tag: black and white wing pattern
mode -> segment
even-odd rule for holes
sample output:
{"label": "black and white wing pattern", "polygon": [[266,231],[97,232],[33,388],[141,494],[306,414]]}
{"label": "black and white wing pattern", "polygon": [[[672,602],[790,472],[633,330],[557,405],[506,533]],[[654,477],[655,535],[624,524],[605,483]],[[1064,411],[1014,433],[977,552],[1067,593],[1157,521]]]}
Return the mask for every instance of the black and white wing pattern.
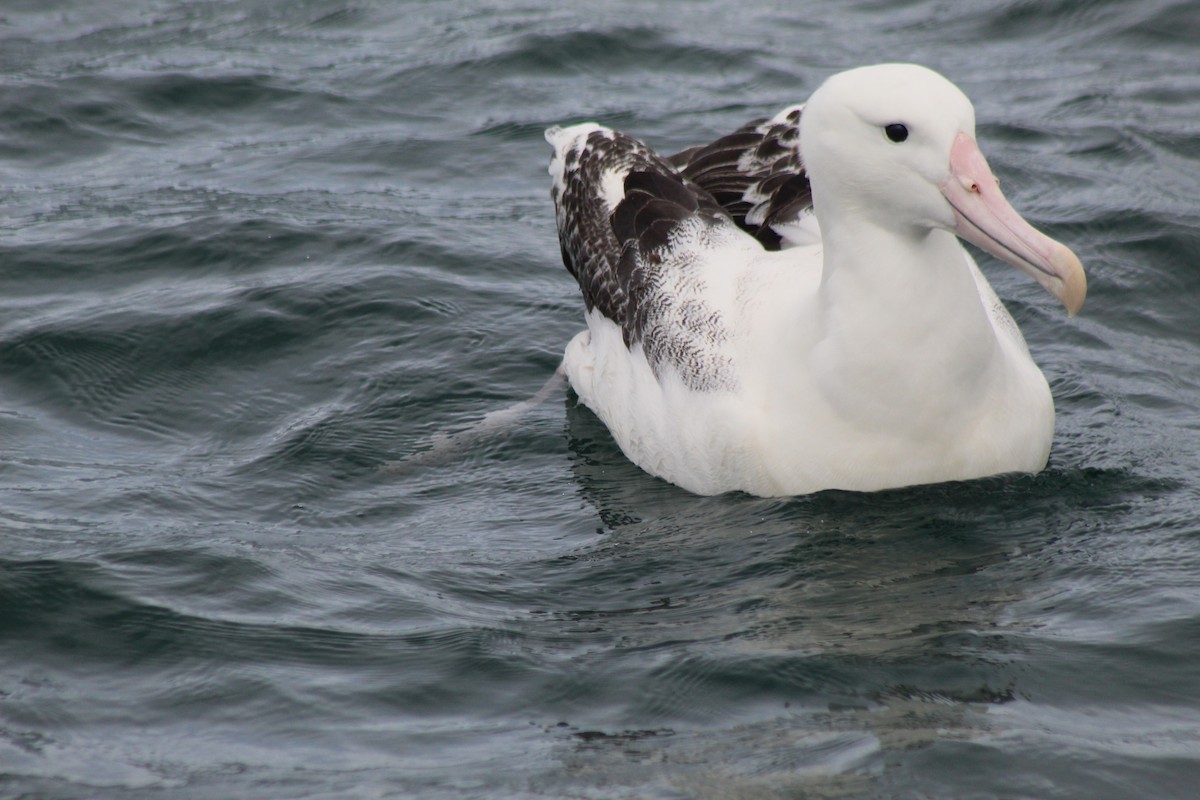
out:
{"label": "black and white wing pattern", "polygon": [[756,120],[717,141],[664,158],[633,137],[591,123],[547,130],[546,137],[556,150],[550,168],[563,263],[577,280],[589,311],[596,310],[620,327],[627,348],[640,344],[657,377],[667,365],[674,367],[688,387],[702,390],[734,386],[737,380],[722,347],[729,334],[721,307],[707,300],[699,263],[720,247],[749,234],[766,250],[780,250],[786,229],[811,210],[811,194],[799,152],[800,106],[793,106],[770,119]]}
{"label": "black and white wing pattern", "polygon": [[687,386],[701,391],[734,386],[733,370],[721,347],[729,336],[721,312],[705,301],[703,281],[694,266],[706,245],[745,236],[709,193],[681,175],[671,164],[634,138],[591,123],[547,130],[547,139],[556,149],[550,168],[560,244],[565,265],[578,282],[589,311],[596,310],[620,327],[627,348],[640,344],[656,376],[672,366]]}
{"label": "black and white wing pattern", "polygon": [[794,225],[812,210],[811,191],[801,158],[799,126],[803,105],[796,105],[784,109],[774,117],[754,120],[736,131],[709,144],[691,148],[669,157],[669,162],[686,178],[710,193],[740,227],[752,235],[768,250],[780,249],[789,226]]}

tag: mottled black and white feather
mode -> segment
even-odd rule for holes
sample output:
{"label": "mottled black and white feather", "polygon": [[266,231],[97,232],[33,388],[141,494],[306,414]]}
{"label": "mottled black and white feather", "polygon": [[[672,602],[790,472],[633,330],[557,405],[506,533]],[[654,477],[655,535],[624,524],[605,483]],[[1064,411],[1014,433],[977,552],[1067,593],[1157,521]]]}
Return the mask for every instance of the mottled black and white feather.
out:
{"label": "mottled black and white feather", "polygon": [[743,236],[732,218],[707,191],[679,173],[671,164],[631,136],[590,124],[548,130],[547,137],[557,149],[551,168],[560,244],[565,265],[578,282],[589,311],[597,311],[620,327],[627,348],[640,345],[656,375],[672,368],[690,389],[732,388],[735,378],[721,346],[729,338],[725,319],[703,297],[705,289],[697,270],[690,268],[708,243]]}
{"label": "mottled black and white feather", "polygon": [[557,150],[550,169],[563,262],[580,285],[588,311],[597,311],[620,327],[627,348],[640,344],[656,376],[669,366],[676,370],[687,386],[696,389],[731,388],[736,382],[721,347],[730,335],[720,312],[704,301],[704,287],[694,265],[704,248],[748,232],[766,250],[780,249],[783,230],[811,209],[811,196],[798,148],[800,106],[794,106],[769,119],[757,120],[716,141],[664,158],[633,137],[592,124],[550,129],[546,137]]}
{"label": "mottled black and white feather", "polygon": [[812,211],[812,196],[800,151],[800,135],[799,124],[803,106],[797,105],[785,109],[774,117],[754,120],[733,133],[707,144],[687,149],[668,158],[681,175],[710,193],[740,227],[752,235],[768,250],[780,250],[789,229]]}

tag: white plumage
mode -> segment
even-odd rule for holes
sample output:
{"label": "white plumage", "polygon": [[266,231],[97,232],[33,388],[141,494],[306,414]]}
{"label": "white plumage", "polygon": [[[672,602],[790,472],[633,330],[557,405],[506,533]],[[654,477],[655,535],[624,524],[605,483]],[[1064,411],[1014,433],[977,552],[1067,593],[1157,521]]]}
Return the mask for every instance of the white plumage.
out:
{"label": "white plumage", "polygon": [[974,142],[974,110],[962,92],[936,73],[914,65],[881,65],[838,74],[822,85],[803,108],[793,107],[704,147],[663,159],[635,140],[591,123],[546,132],[555,152],[550,168],[564,258],[585,293],[588,327],[567,345],[562,367],[581,400],[603,420],[626,455],[646,470],[698,494],[745,491],[766,496],[802,494],[830,488],[866,490],[1043,469],[1053,436],[1054,410],[1050,391],[1013,321],[955,235],[963,236],[1031,274],[1075,313],[1086,293],[1082,269],[1071,251],[1031,229],[1008,205]]}

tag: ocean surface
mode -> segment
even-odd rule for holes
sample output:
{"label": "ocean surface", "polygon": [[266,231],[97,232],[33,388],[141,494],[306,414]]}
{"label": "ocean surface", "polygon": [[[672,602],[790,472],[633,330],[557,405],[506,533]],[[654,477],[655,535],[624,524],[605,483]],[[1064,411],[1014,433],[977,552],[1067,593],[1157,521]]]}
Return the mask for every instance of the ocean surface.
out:
{"label": "ocean surface", "polygon": [[[1122,2],[609,2],[592,4],[359,0],[8,0],[0,5],[0,798],[1195,798],[1200,782],[1200,11],[1194,0]],[[509,428],[438,461],[388,466],[539,391],[583,320],[582,299],[560,260],[546,173],[545,126],[595,118],[669,151],[705,141],[806,97],[828,74],[863,63],[915,60],[945,73],[976,101],[980,143],[1018,210],[1078,253],[1090,273],[1088,305],[1072,320],[1029,278],[980,254],[981,263],[1021,326],[1055,393],[1059,423],[1044,473],[868,494],[833,492],[792,499],[690,496],[627,463],[600,422],[563,387]]]}

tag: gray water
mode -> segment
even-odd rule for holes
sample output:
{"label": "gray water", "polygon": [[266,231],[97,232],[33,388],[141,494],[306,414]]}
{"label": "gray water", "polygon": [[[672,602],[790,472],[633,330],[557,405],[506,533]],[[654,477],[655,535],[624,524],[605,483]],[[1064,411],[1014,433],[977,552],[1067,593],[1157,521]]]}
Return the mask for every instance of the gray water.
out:
{"label": "gray water", "polygon": [[[893,798],[1190,798],[1200,783],[1200,212],[1200,9],[1192,2],[482,3],[7,0],[0,16],[0,796],[38,798]],[[563,388],[510,431],[420,470],[382,468],[539,390],[582,321],[582,303],[558,256],[541,129],[589,118],[633,132],[664,152],[705,141],[805,97],[833,71],[883,60],[914,60],[944,72],[976,101],[980,143],[1017,208],[1079,254],[1089,271],[1089,303],[1075,320],[1021,273],[979,256],[1051,382],[1060,416],[1051,462],[1044,473],[865,495],[833,492],[789,500],[691,496],[632,467],[594,417]]]}

